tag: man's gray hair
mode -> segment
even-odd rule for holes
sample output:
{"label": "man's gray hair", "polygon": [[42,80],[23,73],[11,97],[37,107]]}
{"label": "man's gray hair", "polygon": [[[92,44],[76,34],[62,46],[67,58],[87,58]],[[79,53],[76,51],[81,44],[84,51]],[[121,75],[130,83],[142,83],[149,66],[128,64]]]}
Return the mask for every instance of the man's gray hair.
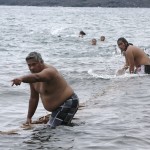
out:
{"label": "man's gray hair", "polygon": [[31,52],[31,54],[30,52],[26,58],[26,62],[27,61],[31,59],[34,59],[35,60],[43,63],[44,62],[40,53],[36,52]]}

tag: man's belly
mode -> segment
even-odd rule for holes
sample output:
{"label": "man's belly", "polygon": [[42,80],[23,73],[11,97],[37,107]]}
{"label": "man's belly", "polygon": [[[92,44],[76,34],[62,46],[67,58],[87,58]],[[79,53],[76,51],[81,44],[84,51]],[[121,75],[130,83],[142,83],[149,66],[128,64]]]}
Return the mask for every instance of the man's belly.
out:
{"label": "man's belly", "polygon": [[45,96],[46,95],[42,96],[41,95],[41,99],[44,107],[47,111],[52,111],[58,107],[66,101],[73,93],[72,89],[71,91],[70,91],[65,92],[64,90],[63,94],[51,95],[50,97],[49,95]]}

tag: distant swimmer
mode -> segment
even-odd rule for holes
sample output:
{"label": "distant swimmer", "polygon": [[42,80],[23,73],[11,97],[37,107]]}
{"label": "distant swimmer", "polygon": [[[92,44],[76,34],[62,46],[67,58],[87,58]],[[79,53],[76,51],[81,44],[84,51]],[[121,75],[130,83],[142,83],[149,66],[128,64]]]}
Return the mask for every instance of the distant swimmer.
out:
{"label": "distant swimmer", "polygon": [[100,39],[100,41],[105,41],[105,36],[101,36]]}
{"label": "distant swimmer", "polygon": [[86,34],[84,31],[80,31],[79,33],[79,37],[83,38]]}
{"label": "distant swimmer", "polygon": [[69,85],[61,74],[52,66],[45,64],[43,59],[42,58],[40,53],[34,52],[30,52],[26,58],[26,62],[31,73],[31,74],[26,75],[19,77],[16,78],[12,80],[12,86],[14,85],[18,86],[22,83],[29,83],[30,87],[30,95],[28,111],[27,117],[26,124],[31,124],[32,122],[32,117],[36,111],[38,104],[40,98],[42,102],[44,107],[47,111],[53,112],[52,113],[50,119],[48,122],[48,126],[52,128],[54,128],[59,125],[69,125],[71,122],[78,109],[79,105],[79,101],[78,97],[74,92],[70,85]]}
{"label": "distant swimmer", "polygon": [[117,40],[118,47],[120,48],[121,52],[125,57],[125,64],[123,68],[121,69],[125,69],[125,70],[129,68],[129,72],[132,74],[133,73],[138,73],[139,70],[140,72],[141,67],[144,66],[144,73],[150,74],[150,59],[146,53],[141,49],[128,42],[125,38],[122,37]]}
{"label": "distant swimmer", "polygon": [[93,45],[96,45],[97,43],[97,41],[94,37],[91,41],[92,46]]}

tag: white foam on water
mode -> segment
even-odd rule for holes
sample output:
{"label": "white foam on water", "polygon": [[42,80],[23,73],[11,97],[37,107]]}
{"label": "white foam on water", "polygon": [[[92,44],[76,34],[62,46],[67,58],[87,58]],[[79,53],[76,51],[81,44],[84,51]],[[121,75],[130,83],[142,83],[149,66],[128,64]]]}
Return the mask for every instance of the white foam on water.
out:
{"label": "white foam on water", "polygon": [[95,78],[108,79],[112,79],[123,78],[127,78],[136,77],[145,76],[149,74],[131,74],[128,72],[123,73],[125,74],[120,75],[112,74],[114,75],[102,74],[98,74],[93,71],[95,70],[89,69],[88,72],[88,74],[94,77]]}

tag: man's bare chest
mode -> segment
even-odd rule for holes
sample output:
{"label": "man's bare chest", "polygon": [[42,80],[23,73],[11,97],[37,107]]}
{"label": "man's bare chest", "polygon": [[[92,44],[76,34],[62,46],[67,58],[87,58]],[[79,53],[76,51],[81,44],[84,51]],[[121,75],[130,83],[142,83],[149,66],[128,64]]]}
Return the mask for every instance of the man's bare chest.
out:
{"label": "man's bare chest", "polygon": [[34,83],[33,85],[35,90],[40,94],[44,94],[49,93],[49,87],[50,89],[49,84],[42,82],[37,82],[39,83]]}

